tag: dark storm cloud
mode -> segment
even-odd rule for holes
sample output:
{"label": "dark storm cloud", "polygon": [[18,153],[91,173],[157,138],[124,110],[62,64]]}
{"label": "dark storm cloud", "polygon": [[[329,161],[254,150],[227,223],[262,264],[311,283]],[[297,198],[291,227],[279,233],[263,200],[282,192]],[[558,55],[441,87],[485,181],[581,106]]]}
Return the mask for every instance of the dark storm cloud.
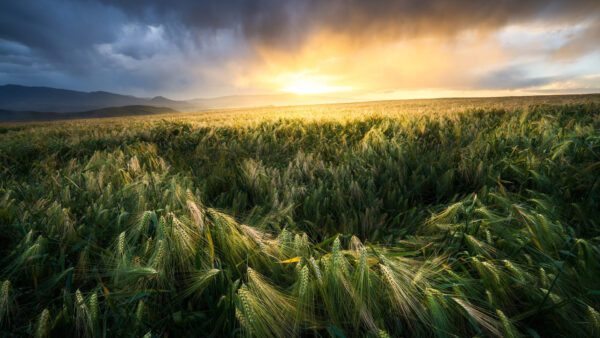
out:
{"label": "dark storm cloud", "polygon": [[38,1],[3,1],[0,5],[0,38],[15,43],[22,44],[39,55],[55,62],[68,63],[72,65],[72,60],[84,53],[94,44],[111,41],[116,37],[118,25],[126,20],[122,12],[116,9],[107,8],[101,4],[88,1],[54,1],[40,0]]}
{"label": "dark storm cloud", "polygon": [[[197,65],[209,69],[228,59],[247,61],[255,56],[252,51],[256,46],[292,52],[315,33],[325,31],[350,37],[356,45],[367,45],[374,41],[400,39],[432,35],[450,37],[465,30],[492,32],[507,25],[534,22],[571,25],[586,21],[600,21],[600,1],[497,0],[493,1],[447,0],[397,1],[375,0],[229,0],[201,1],[154,0],[146,1],[105,0],[39,0],[35,1],[0,1],[0,82],[22,82],[27,79],[49,83],[81,88],[98,87],[102,89],[137,87],[156,91],[171,86],[207,85],[199,75],[183,74],[181,70]],[[600,41],[599,24],[592,25],[555,54],[562,57],[574,57],[596,50]]]}
{"label": "dark storm cloud", "polygon": [[[120,8],[93,1],[39,0],[35,1],[4,1],[0,3],[0,82],[33,85],[46,85],[88,90],[98,89],[115,90],[147,89],[147,91],[160,90],[176,81],[188,86],[190,79],[180,75],[173,79],[173,70],[184,67],[182,59],[177,56],[182,54],[183,46],[172,44],[163,34],[151,34],[154,28],[145,22],[146,18],[140,21],[135,17],[129,16]],[[141,63],[137,66],[131,61],[147,59],[159,53],[173,57],[168,60]],[[173,42],[184,42],[185,32],[181,32]]]}
{"label": "dark storm cloud", "polygon": [[552,1],[546,0],[500,0],[496,1],[448,0],[399,1],[385,0],[275,0],[169,1],[159,0],[138,2],[118,0],[100,0],[105,4],[122,9],[131,17],[158,22],[169,22],[175,26],[182,25],[189,28],[206,29],[239,28],[247,39],[266,44],[283,46],[300,44],[305,37],[313,32],[325,29],[337,33],[350,34],[354,37],[373,38],[373,35],[409,36],[423,34],[436,34],[451,35],[466,29],[491,30],[510,23],[537,20],[572,24],[591,16],[597,16],[600,8],[600,2],[595,0]]}

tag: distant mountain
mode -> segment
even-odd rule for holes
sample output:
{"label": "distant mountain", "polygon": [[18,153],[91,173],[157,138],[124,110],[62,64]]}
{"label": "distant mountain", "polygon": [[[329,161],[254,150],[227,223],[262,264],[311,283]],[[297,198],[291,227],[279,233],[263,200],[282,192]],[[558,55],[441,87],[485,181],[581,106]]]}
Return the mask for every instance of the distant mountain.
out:
{"label": "distant mountain", "polygon": [[183,101],[176,101],[167,99],[163,97],[156,97],[152,99],[116,94],[102,91],[90,92],[84,92],[46,87],[31,87],[16,85],[5,85],[0,87],[0,109],[15,111],[37,111],[62,113],[69,112],[79,112],[105,108],[138,105],[168,107],[174,109],[180,109],[184,110],[192,108],[189,104]]}
{"label": "distant mountain", "polygon": [[97,109],[81,112],[69,112],[65,113],[49,112],[25,111],[0,110],[0,122],[22,122],[45,121],[63,120],[72,119],[100,118],[105,117],[116,117],[160,114],[175,113],[179,112],[171,108],[137,105],[129,106],[113,107]]}
{"label": "distant mountain", "polygon": [[12,111],[47,112],[63,113],[70,112],[80,112],[111,107],[131,106],[136,105],[141,106],[166,107],[180,111],[194,111],[212,109],[237,108],[268,106],[282,106],[291,105],[348,102],[352,100],[343,98],[328,97],[315,95],[278,94],[268,95],[239,95],[210,98],[193,99],[184,101],[173,100],[160,96],[152,98],[142,98],[101,91],[91,92],[85,92],[45,87],[31,87],[11,84],[0,86],[0,109]]}

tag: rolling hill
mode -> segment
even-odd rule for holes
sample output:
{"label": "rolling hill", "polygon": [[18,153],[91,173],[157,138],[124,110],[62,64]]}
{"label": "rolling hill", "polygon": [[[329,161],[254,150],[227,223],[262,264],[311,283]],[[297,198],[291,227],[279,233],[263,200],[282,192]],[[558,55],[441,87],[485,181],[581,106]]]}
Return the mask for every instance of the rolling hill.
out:
{"label": "rolling hill", "polygon": [[174,100],[159,96],[152,98],[144,98],[101,91],[86,92],[45,87],[32,87],[10,84],[0,86],[0,109],[11,111],[66,113],[83,112],[111,107],[136,106],[166,107],[180,111],[194,111],[212,109],[255,107],[274,105],[278,106],[346,102],[353,101],[347,98],[328,97],[316,95],[300,95],[287,93],[266,95],[236,95],[211,98],[199,98],[187,100]]}
{"label": "rolling hill", "polygon": [[0,122],[22,122],[45,121],[92,118],[113,117],[120,117],[169,113],[177,113],[178,111],[170,108],[139,105],[131,105],[129,106],[112,107],[96,109],[80,112],[70,112],[66,113],[48,112],[26,111],[22,111],[0,110]]}

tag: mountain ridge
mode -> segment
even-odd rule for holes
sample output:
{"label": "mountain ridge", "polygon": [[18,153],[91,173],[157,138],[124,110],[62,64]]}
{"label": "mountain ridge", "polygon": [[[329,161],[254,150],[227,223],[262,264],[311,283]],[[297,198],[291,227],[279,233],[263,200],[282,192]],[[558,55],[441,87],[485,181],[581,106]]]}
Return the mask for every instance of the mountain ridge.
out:
{"label": "mountain ridge", "polygon": [[209,98],[195,98],[187,100],[173,100],[160,95],[149,98],[139,97],[103,91],[94,91],[88,92],[41,86],[27,86],[12,84],[0,85],[0,109],[14,111],[30,111],[56,113],[72,113],[112,107],[133,106],[133,105],[166,107],[180,111],[194,111],[212,109],[239,108],[267,106],[283,106],[290,105],[347,102],[352,100],[315,95],[309,95],[287,94],[232,95]]}

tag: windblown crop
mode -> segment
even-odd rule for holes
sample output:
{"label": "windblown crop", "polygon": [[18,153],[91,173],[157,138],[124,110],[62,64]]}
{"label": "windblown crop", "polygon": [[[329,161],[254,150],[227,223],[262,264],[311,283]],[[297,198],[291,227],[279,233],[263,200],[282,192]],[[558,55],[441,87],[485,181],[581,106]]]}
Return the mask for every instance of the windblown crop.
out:
{"label": "windblown crop", "polygon": [[[280,336],[497,336],[600,335],[600,105],[595,104],[543,105],[508,109],[490,108],[447,113],[387,114],[374,105],[375,115],[314,119],[261,117],[260,110],[252,121],[217,122],[219,113],[204,114],[203,120],[160,116],[144,119],[8,125],[0,129],[0,256],[0,328],[10,334],[44,336]],[[336,105],[318,109],[343,109]]]}

